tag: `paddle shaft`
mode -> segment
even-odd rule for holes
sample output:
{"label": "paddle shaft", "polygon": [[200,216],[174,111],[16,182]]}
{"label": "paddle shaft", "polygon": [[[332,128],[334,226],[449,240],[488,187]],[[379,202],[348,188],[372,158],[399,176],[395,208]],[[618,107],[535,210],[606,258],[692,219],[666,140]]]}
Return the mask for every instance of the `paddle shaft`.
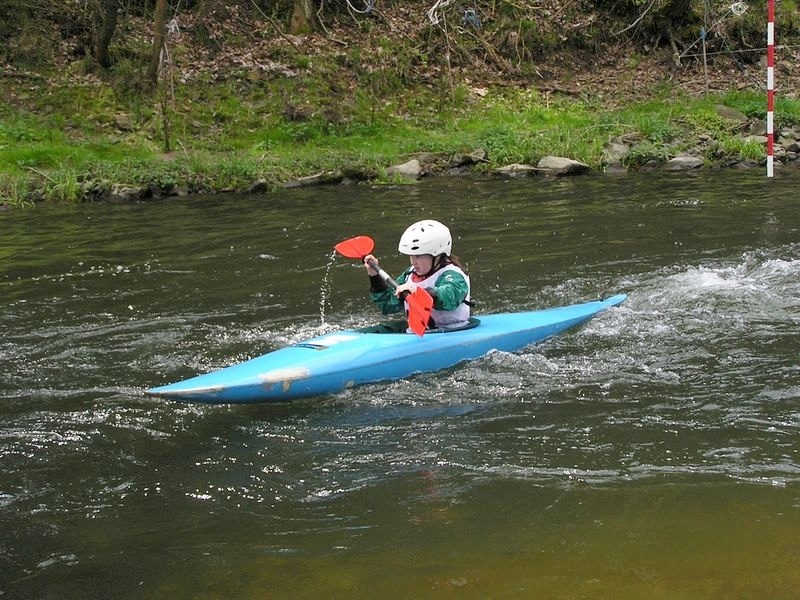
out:
{"label": "paddle shaft", "polygon": [[[371,268],[374,269],[384,282],[392,288],[396,290],[399,286],[398,282],[390,275],[378,265],[377,261],[370,259],[366,261]],[[404,299],[411,292],[405,291],[402,295]]]}

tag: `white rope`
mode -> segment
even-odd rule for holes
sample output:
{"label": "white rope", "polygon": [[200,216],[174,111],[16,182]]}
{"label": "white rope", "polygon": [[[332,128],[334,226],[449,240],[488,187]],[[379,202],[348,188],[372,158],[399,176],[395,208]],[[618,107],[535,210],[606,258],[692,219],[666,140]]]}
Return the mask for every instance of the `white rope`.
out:
{"label": "white rope", "polygon": [[375,0],[364,0],[365,9],[358,9],[352,5],[351,0],[347,0],[348,9],[353,12],[357,14],[367,14],[371,12],[374,8]]}
{"label": "white rope", "polygon": [[734,15],[739,16],[743,15],[747,11],[748,7],[746,3],[742,1],[738,1],[731,5],[729,9]]}
{"label": "white rope", "polygon": [[619,35],[632,28],[636,26],[646,15],[653,6],[657,0],[651,0],[650,4],[647,7],[639,16],[636,20],[627,27],[618,32],[613,32],[613,35]]}
{"label": "white rope", "polygon": [[704,31],[704,35],[702,35],[689,46],[679,55],[679,59],[688,56],[695,56],[687,54],[691,49],[703,40],[705,36],[706,36],[720,25],[727,18],[729,14],[740,16],[746,12],[748,7],[745,2],[738,1],[728,7],[726,11],[709,29]]}
{"label": "white rope", "polygon": [[450,4],[451,0],[437,0],[435,4],[429,9],[427,13],[429,21],[432,25],[437,25],[440,21],[439,11],[444,8]]}

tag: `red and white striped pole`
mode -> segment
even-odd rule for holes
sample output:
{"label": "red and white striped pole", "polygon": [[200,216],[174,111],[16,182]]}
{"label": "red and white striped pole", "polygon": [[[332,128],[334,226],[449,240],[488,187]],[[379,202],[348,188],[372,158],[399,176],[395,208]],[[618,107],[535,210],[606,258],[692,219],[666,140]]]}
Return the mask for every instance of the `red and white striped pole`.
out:
{"label": "red and white striped pole", "polygon": [[768,0],[767,50],[767,125],[766,129],[767,139],[767,177],[773,177],[773,171],[774,119],[773,115],[774,107],[774,0]]}

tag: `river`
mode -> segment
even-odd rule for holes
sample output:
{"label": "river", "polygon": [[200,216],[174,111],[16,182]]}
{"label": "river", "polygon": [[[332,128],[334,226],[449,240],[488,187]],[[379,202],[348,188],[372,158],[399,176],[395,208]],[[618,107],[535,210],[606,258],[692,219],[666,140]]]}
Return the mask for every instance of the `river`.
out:
{"label": "river", "polygon": [[[438,179],[407,186],[353,186],[293,190],[264,196],[208,196],[126,205],[50,205],[0,212],[0,596],[11,598],[435,598],[789,599],[800,589],[800,197],[800,172],[786,169],[772,181],[755,172],[600,175],[566,179],[488,180]],[[410,221],[436,217],[452,227],[455,251],[471,272],[477,313],[535,309],[593,299],[606,292],[627,292],[628,301],[576,329],[519,354],[498,353],[448,371],[285,404],[224,406],[177,403],[145,396],[144,389],[222,367],[322,332],[376,322],[363,269],[331,254],[335,242],[359,234],[371,235],[385,268],[397,274],[408,262],[396,252],[397,238]]]}

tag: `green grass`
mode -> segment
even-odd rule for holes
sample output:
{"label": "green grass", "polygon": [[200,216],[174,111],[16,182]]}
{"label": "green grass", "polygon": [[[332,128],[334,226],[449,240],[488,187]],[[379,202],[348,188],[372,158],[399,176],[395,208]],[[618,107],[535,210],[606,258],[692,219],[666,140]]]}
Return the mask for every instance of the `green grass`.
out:
{"label": "green grass", "polygon": [[[201,81],[177,86],[168,113],[173,154],[162,156],[161,117],[154,101],[120,95],[109,85],[90,84],[44,88],[27,96],[25,112],[6,104],[0,106],[0,202],[19,205],[32,200],[59,202],[85,200],[88,192],[115,183],[144,186],[183,186],[192,192],[245,188],[259,178],[275,185],[300,176],[347,167],[368,169],[377,173],[420,152],[449,154],[483,148],[488,152],[489,168],[515,163],[535,163],[546,154],[566,156],[599,168],[604,143],[615,137],[636,132],[640,139],[627,158],[629,168],[665,160],[677,152],[696,145],[700,135],[713,137],[706,158],[710,161],[731,157],[758,159],[765,153],[761,145],[741,140],[736,127],[716,114],[715,104],[725,104],[753,118],[765,116],[764,93],[735,91],[707,98],[678,97],[666,87],[657,97],[619,110],[605,110],[589,100],[544,96],[533,89],[492,90],[484,99],[471,98],[464,87],[458,87],[443,101],[441,89],[429,88],[401,95],[371,96],[375,82],[333,98],[306,93],[314,82],[287,81],[268,88],[232,79],[213,86]],[[776,124],[800,124],[800,101],[783,98],[776,105]],[[130,132],[119,131],[114,124],[118,113],[128,113],[136,128]],[[289,118],[288,105],[303,112],[301,118]],[[381,82],[389,90],[396,82]]]}

